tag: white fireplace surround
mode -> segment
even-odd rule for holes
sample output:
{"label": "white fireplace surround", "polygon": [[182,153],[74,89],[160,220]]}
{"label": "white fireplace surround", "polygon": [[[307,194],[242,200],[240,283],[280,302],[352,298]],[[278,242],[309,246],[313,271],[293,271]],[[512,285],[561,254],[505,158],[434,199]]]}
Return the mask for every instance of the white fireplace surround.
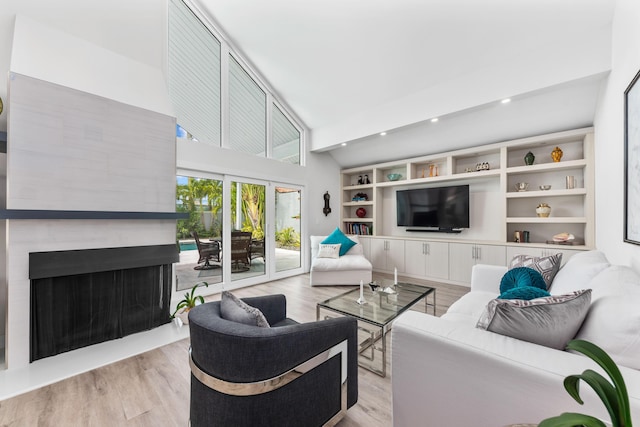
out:
{"label": "white fireplace surround", "polygon": [[[41,213],[47,212],[82,211],[92,213],[111,213],[133,212],[154,214],[175,212],[175,118],[13,72],[10,77],[9,120],[7,152],[7,181],[6,214],[23,211]],[[175,219],[48,219],[45,213],[42,219],[6,219],[6,252],[7,313],[5,363],[8,370],[20,369],[29,364],[29,312],[30,302],[29,253],[55,251],[175,244]]]}
{"label": "white fireplace surround", "polygon": [[122,247],[166,244],[175,239],[175,221],[77,220],[9,220],[7,268],[9,289],[7,352],[6,363],[8,369],[18,369],[29,364],[30,311],[29,253],[50,251],[88,249],[107,247]]}
{"label": "white fireplace surround", "polygon": [[[131,59],[23,16],[16,16],[13,32],[7,97],[4,101],[8,119],[7,154],[0,154],[0,159],[7,160],[0,165],[0,209],[34,211],[141,212],[174,212],[176,164],[175,121],[162,70]],[[4,243],[0,250],[0,342],[4,342],[5,369],[0,371],[0,400],[186,337],[189,330],[168,324],[150,331],[72,351],[29,363],[29,253],[34,252],[175,244],[175,219],[8,219],[1,222],[0,238]]]}

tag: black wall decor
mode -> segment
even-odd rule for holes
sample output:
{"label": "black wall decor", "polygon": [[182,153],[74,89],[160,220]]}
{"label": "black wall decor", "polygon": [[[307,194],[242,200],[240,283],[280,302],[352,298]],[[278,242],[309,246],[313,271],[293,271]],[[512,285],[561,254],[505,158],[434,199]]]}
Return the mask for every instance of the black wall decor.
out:
{"label": "black wall decor", "polygon": [[329,191],[325,192],[325,193],[323,197],[324,199],[324,205],[323,212],[325,215],[326,217],[331,211],[331,209],[329,204],[330,200],[330,196],[328,192]]}

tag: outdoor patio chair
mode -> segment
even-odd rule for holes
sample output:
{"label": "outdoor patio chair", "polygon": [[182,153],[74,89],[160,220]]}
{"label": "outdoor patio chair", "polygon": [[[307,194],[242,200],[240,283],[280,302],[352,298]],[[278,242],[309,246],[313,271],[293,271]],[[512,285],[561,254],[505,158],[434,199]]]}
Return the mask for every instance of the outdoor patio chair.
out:
{"label": "outdoor patio chair", "polygon": [[248,270],[250,265],[251,244],[252,232],[232,231],[231,236],[231,256],[232,270],[237,271]]}
{"label": "outdoor patio chair", "polygon": [[200,240],[197,232],[193,231],[191,234],[195,240],[199,255],[198,264],[193,268],[196,270],[206,270],[215,268],[219,268],[219,266],[214,264],[209,263],[212,260],[220,263],[220,243],[217,241],[207,242],[203,242]]}
{"label": "outdoor patio chair", "polygon": [[266,262],[265,253],[265,239],[264,238],[260,239],[252,239],[250,249],[250,259],[252,260],[256,258],[262,258]]}

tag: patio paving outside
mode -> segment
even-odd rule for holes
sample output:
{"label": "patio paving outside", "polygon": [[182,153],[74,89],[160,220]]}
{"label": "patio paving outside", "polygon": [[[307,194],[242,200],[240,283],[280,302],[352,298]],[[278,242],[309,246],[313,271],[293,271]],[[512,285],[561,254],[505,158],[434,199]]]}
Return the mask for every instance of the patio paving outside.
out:
{"label": "patio paving outside", "polygon": [[[222,280],[222,268],[216,268],[208,270],[194,270],[198,260],[198,250],[184,250],[180,252],[180,261],[176,265],[176,273],[178,282],[177,291],[189,289],[198,282],[205,281],[210,284],[220,283]],[[276,271],[282,271],[298,268],[301,266],[300,251],[276,248]],[[256,258],[251,261],[250,270],[241,272],[232,272],[232,276],[233,280],[242,279],[259,275],[263,275],[265,271],[265,265],[262,258]],[[220,265],[214,262],[214,265]]]}

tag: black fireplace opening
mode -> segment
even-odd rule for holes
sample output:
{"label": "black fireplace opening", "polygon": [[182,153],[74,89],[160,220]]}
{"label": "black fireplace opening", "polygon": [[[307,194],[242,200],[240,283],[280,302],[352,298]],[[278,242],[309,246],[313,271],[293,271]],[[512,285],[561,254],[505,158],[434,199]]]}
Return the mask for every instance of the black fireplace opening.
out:
{"label": "black fireplace opening", "polygon": [[[132,259],[131,254],[140,252],[144,253],[153,247],[131,248],[115,248],[30,254],[31,295],[30,310],[30,362],[43,358],[155,328],[170,321],[172,263],[178,248],[170,244],[165,250],[165,256],[155,257],[160,264],[131,267],[132,264],[147,264],[154,256],[144,256],[145,261]],[[55,265],[37,265],[44,260]],[[100,262],[101,256],[109,256],[104,262]],[[56,274],[51,277],[37,277],[43,275]]]}

